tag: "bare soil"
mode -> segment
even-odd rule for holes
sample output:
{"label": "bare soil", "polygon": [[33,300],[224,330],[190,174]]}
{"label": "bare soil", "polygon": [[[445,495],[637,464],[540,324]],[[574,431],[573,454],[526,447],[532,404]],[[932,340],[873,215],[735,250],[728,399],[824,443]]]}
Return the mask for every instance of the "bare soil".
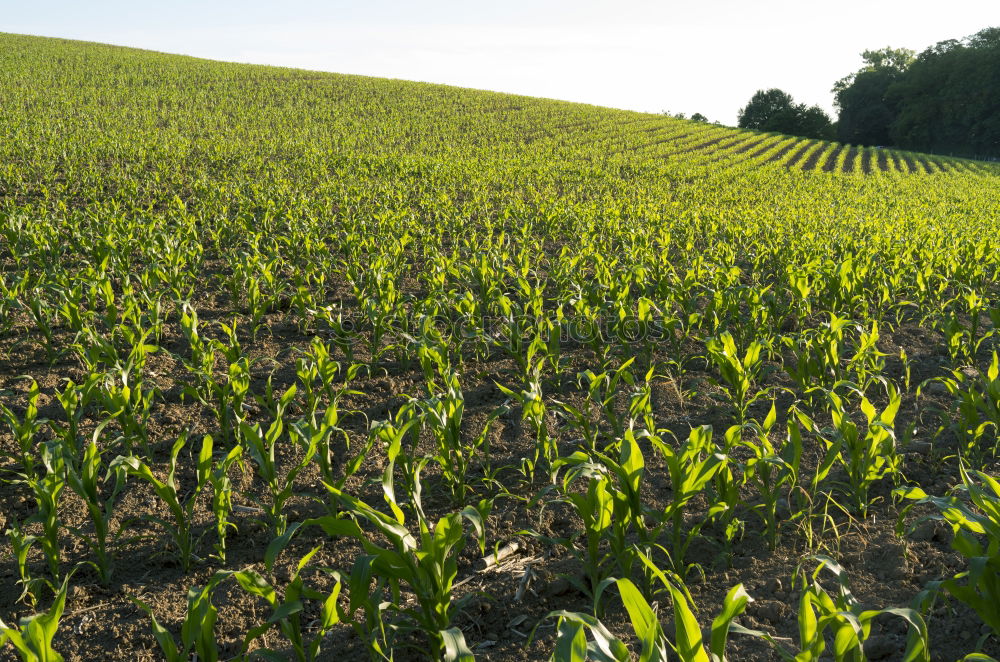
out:
{"label": "bare soil", "polygon": [[[178,633],[188,588],[206,583],[217,570],[255,569],[279,584],[290,577],[297,559],[319,544],[313,566],[349,570],[361,550],[356,543],[310,530],[296,539],[269,574],[261,561],[271,536],[254,511],[268,496],[250,467],[236,476],[239,507],[225,565],[211,559],[207,541],[199,552],[204,559],[186,574],[171,557],[165,535],[140,518],[161,513],[161,506],[147,486],[131,480],[116,511],[116,524],[134,523],[114,548],[117,566],[111,583],[103,586],[86,564],[77,571],[55,646],[71,661],[161,659],[146,616],[128,598],[146,601],[167,630]],[[926,583],[959,571],[963,561],[949,546],[949,529],[919,529],[914,537],[900,537],[894,532],[899,512],[885,483],[878,488],[869,518],[861,521],[836,510],[807,528],[802,522],[785,522],[778,547],[769,550],[753,513],[740,513],[746,529],[730,546],[721,542],[721,532],[707,530],[688,559],[700,569],[687,575],[701,622],[707,627],[730,587],[742,582],[755,600],[741,624],[783,637],[796,638],[796,568],[818,551],[839,559],[849,571],[855,594],[864,605],[876,608],[909,604]],[[590,600],[573,586],[580,568],[572,558],[521,533],[528,529],[556,537],[570,534],[581,525],[567,510],[528,508],[524,503],[544,488],[544,482],[526,483],[514,468],[533,444],[515,409],[496,422],[489,439],[494,475],[512,494],[498,499],[488,522],[488,546],[519,542],[519,552],[493,570],[475,571],[478,549],[470,542],[460,558],[458,597],[473,596],[457,621],[480,660],[544,659],[552,650],[554,621],[545,617],[556,608],[589,612]],[[183,339],[171,332],[146,368],[161,393],[150,422],[154,471],[164,475],[170,443],[185,430],[195,439],[217,432],[215,420],[201,406],[181,396],[180,385],[187,375],[170,353],[182,351]],[[31,373],[41,385],[41,416],[58,420],[61,411],[53,395],[65,378],[81,378],[81,370],[69,359],[49,367],[40,346],[13,335],[0,341],[0,387],[7,405],[20,412],[26,405],[27,383],[17,376]],[[362,441],[369,422],[387,417],[423,384],[419,370],[389,363],[353,385],[362,394],[348,397],[341,408],[356,411],[342,421],[355,449]],[[653,394],[659,424],[683,436],[692,425],[711,424],[719,434],[732,419],[707,371],[694,366],[684,383],[697,394],[683,399],[669,382],[658,382]],[[268,377],[279,390],[294,382],[294,348],[305,348],[310,340],[276,312],[256,338],[242,339],[255,359],[253,391],[261,392]],[[466,430],[474,435],[505,398],[495,384],[514,385],[515,367],[507,360],[465,364]],[[214,599],[220,614],[217,629],[225,660],[239,653],[244,633],[267,618],[267,607],[231,582],[223,582]],[[983,629],[976,615],[953,603],[934,610],[930,625],[935,660],[951,661],[972,650]],[[912,360],[913,383],[947,373],[947,364],[938,335],[910,324],[884,336],[881,348],[893,357],[904,347]],[[939,459],[952,454],[946,435],[935,447],[905,454],[905,476],[929,491],[940,495],[958,482],[957,465]],[[897,425],[932,431],[950,406],[946,394],[914,395],[906,395]],[[287,511],[292,522],[325,513],[329,503],[315,468],[302,473]],[[68,567],[88,559],[86,547],[67,528],[87,525],[84,506],[67,491],[61,504],[63,563]],[[9,622],[32,611],[18,600],[17,570],[11,558],[0,560],[0,617]],[[36,506],[25,486],[14,483],[0,487],[1,526],[28,518]],[[375,452],[346,489],[376,507],[381,501],[382,456]],[[899,659],[906,636],[900,622],[885,618],[877,626],[871,659]],[[324,659],[364,659],[366,645],[345,625],[330,635]],[[671,497],[665,469],[646,446],[648,492],[643,496],[655,507]],[[423,505],[433,520],[452,510],[435,469],[427,467]],[[778,660],[778,656],[761,640],[733,635],[730,645],[731,660]],[[603,619],[618,636],[630,637],[627,615],[614,599]],[[554,386],[553,396],[583,406],[584,397],[570,378]],[[202,320],[224,319],[230,311],[210,296],[198,303]],[[569,372],[595,367],[595,358],[586,348],[571,349]],[[192,485],[194,442],[183,452],[180,485]],[[205,494],[196,510],[199,526],[207,530],[212,519]],[[413,650],[400,650],[396,659],[423,659],[418,639]],[[299,449],[285,446],[281,461],[291,463]],[[44,563],[34,552],[31,567],[43,575]],[[770,383],[782,386],[788,379],[774,370]],[[890,375],[902,378],[902,366],[889,364]],[[279,645],[278,632],[271,631],[264,643]],[[308,580],[323,586],[324,576],[314,571]],[[661,617],[669,620],[670,605],[661,602]],[[0,443],[8,448],[13,440],[4,430]],[[820,451],[813,446],[808,461],[814,463]],[[565,453],[572,449],[569,439],[562,439]],[[1000,653],[992,639],[986,650]],[[91,431],[97,421],[89,419],[84,428]]]}

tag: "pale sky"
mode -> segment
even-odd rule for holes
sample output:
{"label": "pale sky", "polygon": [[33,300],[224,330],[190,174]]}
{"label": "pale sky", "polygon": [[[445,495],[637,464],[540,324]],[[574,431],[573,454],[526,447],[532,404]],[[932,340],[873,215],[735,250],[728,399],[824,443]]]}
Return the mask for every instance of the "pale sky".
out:
{"label": "pale sky", "polygon": [[735,125],[737,112],[757,89],[781,87],[798,101],[820,105],[832,113],[832,84],[860,66],[862,49],[890,46],[921,50],[938,41],[966,36],[989,26],[1000,26],[1000,0],[845,0],[821,3],[810,0],[720,0],[697,2],[637,0],[506,0],[501,2],[394,0],[179,1],[148,3],[138,0],[36,0],[0,0],[0,31],[104,42],[209,58],[442,83],[651,112],[701,112],[713,120]]}

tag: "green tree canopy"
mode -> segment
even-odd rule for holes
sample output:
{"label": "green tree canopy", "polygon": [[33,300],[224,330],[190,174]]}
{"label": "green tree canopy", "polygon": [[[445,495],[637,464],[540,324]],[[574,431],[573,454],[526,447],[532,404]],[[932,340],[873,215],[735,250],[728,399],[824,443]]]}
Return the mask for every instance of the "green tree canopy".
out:
{"label": "green tree canopy", "polygon": [[915,150],[981,157],[1000,157],[1000,28],[988,28],[964,39],[942,41],[916,55],[907,49],[884,48],[861,53],[865,64],[860,70],[838,81],[833,88],[838,114],[838,138],[843,142],[873,145],[891,145]]}
{"label": "green tree canopy", "polygon": [[897,108],[891,131],[893,143],[903,148],[974,156],[1000,156],[1000,28],[989,28],[961,41],[952,40],[941,42],[921,53],[900,80],[887,91],[887,100]]}
{"label": "green tree canopy", "polygon": [[772,131],[813,138],[829,139],[833,137],[834,130],[829,117],[820,107],[795,103],[791,95],[777,88],[766,90],[760,90],[756,92],[746,106],[739,111],[738,120],[738,127],[767,131]]}
{"label": "green tree canopy", "polygon": [[914,51],[887,47],[879,50],[866,50],[861,54],[865,64],[860,70],[838,81],[833,87],[834,101],[839,113],[837,131],[838,139],[845,143],[869,145],[888,145],[891,141],[890,132],[892,123],[896,115],[896,109],[887,99],[888,90],[895,83],[900,80],[915,58]]}

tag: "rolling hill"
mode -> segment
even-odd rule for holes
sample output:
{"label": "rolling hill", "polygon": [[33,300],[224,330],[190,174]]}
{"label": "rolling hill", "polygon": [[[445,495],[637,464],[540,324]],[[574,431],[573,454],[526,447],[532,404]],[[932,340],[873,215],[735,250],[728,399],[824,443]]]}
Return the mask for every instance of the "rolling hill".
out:
{"label": "rolling hill", "polygon": [[[989,163],[820,142],[587,105],[412,82],[213,61],[98,44],[0,33],[0,532],[0,656],[45,659],[49,646],[70,660],[186,659],[332,659],[579,660],[588,639],[612,660],[680,645],[684,660],[708,662],[700,627],[713,627],[711,650],[737,660],[783,659],[771,644],[817,653],[834,642],[859,659],[955,660],[978,649],[997,656],[998,438],[1000,423],[1000,169]],[[736,632],[719,640],[733,618],[774,638]]]}

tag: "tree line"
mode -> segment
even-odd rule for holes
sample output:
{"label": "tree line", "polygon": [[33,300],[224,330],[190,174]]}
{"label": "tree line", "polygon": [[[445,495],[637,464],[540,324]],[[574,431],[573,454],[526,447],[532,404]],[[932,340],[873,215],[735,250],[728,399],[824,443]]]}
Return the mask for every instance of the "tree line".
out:
{"label": "tree line", "polygon": [[863,51],[863,68],[836,82],[832,90],[838,115],[836,123],[819,107],[795,103],[791,95],[779,89],[759,90],[739,113],[738,125],[743,128],[773,131],[858,145],[890,146],[911,150],[983,158],[1000,158],[1000,28],[987,28],[965,39],[941,41],[918,54],[908,49],[885,48]]}

